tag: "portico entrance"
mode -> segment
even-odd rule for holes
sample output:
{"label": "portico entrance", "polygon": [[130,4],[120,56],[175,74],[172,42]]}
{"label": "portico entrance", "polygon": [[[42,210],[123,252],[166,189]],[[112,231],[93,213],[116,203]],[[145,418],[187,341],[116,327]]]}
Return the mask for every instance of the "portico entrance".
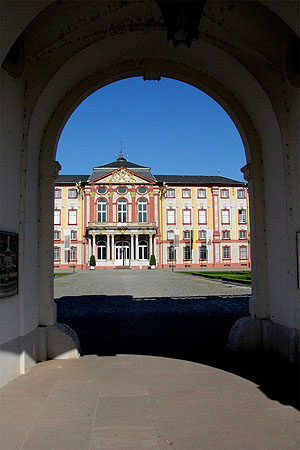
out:
{"label": "portico entrance", "polygon": [[129,266],[130,264],[130,246],[129,242],[123,241],[121,241],[116,243],[116,252],[115,256],[116,264],[118,267],[120,265],[125,266]]}

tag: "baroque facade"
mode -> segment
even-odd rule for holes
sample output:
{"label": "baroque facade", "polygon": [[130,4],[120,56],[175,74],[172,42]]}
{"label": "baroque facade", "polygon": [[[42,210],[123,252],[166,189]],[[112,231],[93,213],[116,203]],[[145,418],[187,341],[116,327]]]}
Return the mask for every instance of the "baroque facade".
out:
{"label": "baroque facade", "polygon": [[118,267],[127,267],[139,269],[149,268],[150,255],[155,254],[157,267],[250,268],[250,244],[249,205],[247,184],[220,176],[160,175],[153,175],[149,167],[141,166],[125,159],[122,154],[115,161],[94,168],[91,175],[59,175],[55,183],[54,236],[54,267],[63,269],[71,267],[80,268],[88,268],[91,254],[95,256],[97,269],[112,269]]}

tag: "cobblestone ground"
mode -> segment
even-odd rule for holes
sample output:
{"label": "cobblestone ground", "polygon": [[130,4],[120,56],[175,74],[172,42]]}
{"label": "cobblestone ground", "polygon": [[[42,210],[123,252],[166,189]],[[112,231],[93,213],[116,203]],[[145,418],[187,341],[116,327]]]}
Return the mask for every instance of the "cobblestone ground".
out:
{"label": "cobblestone ground", "polygon": [[248,315],[248,304],[251,293],[251,287],[220,282],[168,270],[120,270],[107,271],[81,271],[55,280],[55,297],[58,313],[58,321],[65,323],[76,331],[80,339],[82,355],[112,356],[117,355],[149,355],[197,362],[218,368],[246,378],[254,382],[271,398],[275,398],[284,404],[299,406],[299,371],[285,363],[281,363],[266,355],[235,354],[228,349],[227,342],[230,330],[235,321]]}
{"label": "cobblestone ground", "polygon": [[239,286],[205,279],[167,270],[144,271],[128,270],[115,270],[113,271],[84,271],[55,280],[55,297],[58,308],[58,320],[71,326],[78,334],[81,344],[83,354],[94,354],[105,355],[121,353],[161,355],[196,360],[199,353],[226,351],[227,338],[231,327],[236,320],[248,314],[248,305],[251,288],[247,286]]}

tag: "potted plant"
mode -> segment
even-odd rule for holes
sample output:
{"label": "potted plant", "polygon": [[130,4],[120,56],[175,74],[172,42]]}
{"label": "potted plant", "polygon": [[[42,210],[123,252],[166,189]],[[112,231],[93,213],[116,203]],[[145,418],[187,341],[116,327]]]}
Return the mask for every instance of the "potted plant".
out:
{"label": "potted plant", "polygon": [[156,258],[154,254],[152,254],[150,258],[150,269],[155,269],[156,267]]}
{"label": "potted plant", "polygon": [[95,256],[93,255],[91,255],[89,263],[90,267],[90,270],[95,270],[96,262]]}

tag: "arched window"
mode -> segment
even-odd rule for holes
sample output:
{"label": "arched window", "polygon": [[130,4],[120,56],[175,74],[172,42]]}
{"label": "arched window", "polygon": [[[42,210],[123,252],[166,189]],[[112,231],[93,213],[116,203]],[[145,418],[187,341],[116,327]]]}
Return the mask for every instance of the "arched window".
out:
{"label": "arched window", "polygon": [[120,198],[122,199],[119,199],[117,208],[118,222],[127,222],[127,202],[124,198]]}
{"label": "arched window", "polygon": [[102,198],[98,200],[97,205],[97,222],[106,222],[107,220],[107,204],[105,199]]}
{"label": "arched window", "polygon": [[107,254],[107,249],[106,242],[104,241],[98,241],[97,244],[97,259],[100,260],[106,260]]}
{"label": "arched window", "polygon": [[139,241],[139,259],[148,259],[148,243],[146,241],[142,240],[143,241]]}
{"label": "arched window", "polygon": [[147,203],[146,199],[140,199],[138,202],[138,222],[147,222]]}

